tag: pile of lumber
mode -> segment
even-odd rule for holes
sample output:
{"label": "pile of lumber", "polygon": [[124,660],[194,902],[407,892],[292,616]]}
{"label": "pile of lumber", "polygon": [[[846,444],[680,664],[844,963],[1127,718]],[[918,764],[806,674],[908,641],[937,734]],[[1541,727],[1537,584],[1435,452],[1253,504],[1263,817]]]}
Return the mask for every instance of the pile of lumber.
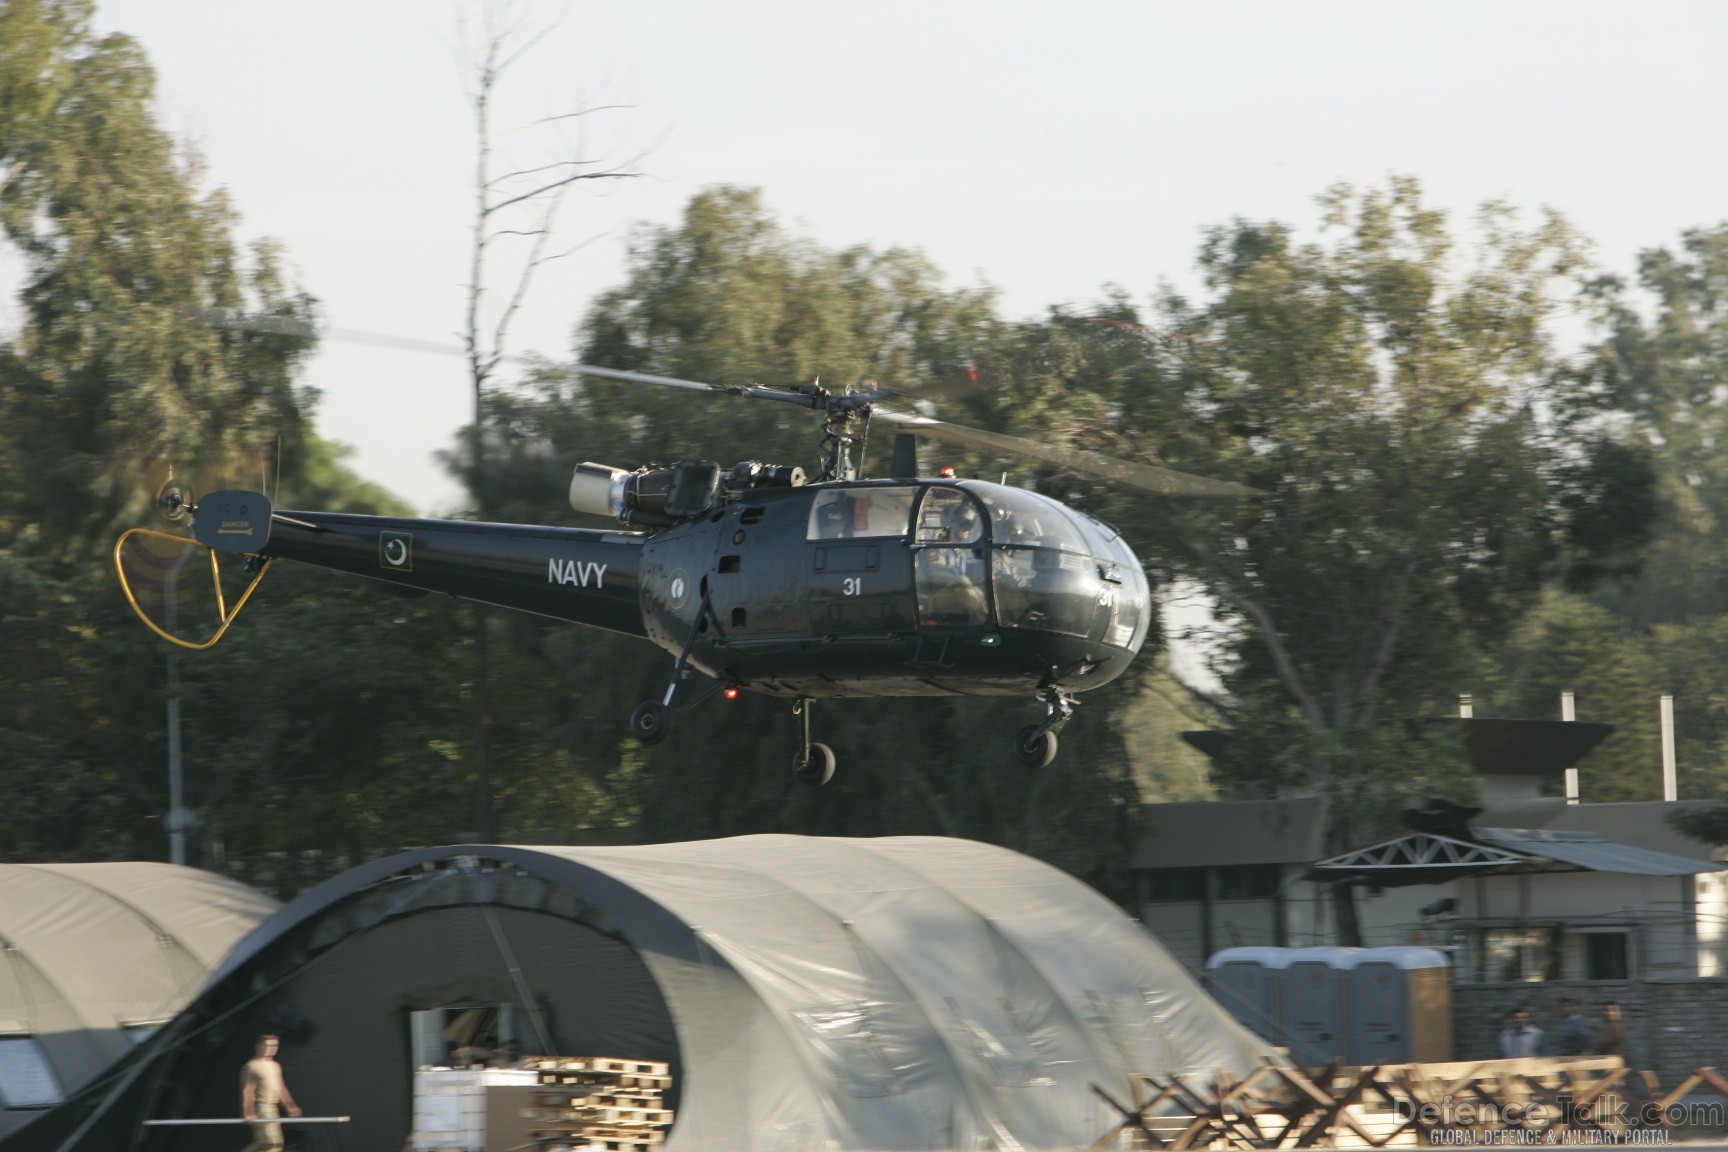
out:
{"label": "pile of lumber", "polygon": [[575,1152],[581,1150],[616,1152],[657,1152],[675,1115],[664,1103],[672,1079],[668,1063],[605,1057],[528,1057],[520,1065],[539,1073],[534,1105],[523,1114],[536,1122],[533,1147],[539,1152]]}

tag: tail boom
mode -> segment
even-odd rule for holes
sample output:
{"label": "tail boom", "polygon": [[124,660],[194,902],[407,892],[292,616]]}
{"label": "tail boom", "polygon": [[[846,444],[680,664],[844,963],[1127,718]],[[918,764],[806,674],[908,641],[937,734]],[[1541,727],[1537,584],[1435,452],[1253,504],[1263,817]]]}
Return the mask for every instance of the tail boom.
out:
{"label": "tail boom", "polygon": [[268,558],[290,560],[367,578],[401,588],[440,593],[632,635],[645,635],[638,597],[643,535],[617,531],[283,510],[273,514],[268,542],[257,554]]}

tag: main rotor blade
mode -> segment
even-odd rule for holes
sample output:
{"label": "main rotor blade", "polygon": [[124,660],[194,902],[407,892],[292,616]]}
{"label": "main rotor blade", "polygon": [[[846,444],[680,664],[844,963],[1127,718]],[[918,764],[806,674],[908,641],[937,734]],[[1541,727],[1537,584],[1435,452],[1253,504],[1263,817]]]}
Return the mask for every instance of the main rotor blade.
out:
{"label": "main rotor blade", "polygon": [[588,375],[628,382],[655,384],[693,390],[721,392],[726,390],[721,386],[683,379],[601,367],[578,363],[560,365],[572,375]]}
{"label": "main rotor blade", "polygon": [[1263,491],[1233,482],[1210,479],[1165,468],[1118,459],[1090,451],[1043,444],[1018,437],[989,432],[920,416],[877,408],[872,419],[892,423],[937,440],[964,446],[988,448],[1044,461],[1162,495],[1201,498],[1241,498],[1267,495]]}

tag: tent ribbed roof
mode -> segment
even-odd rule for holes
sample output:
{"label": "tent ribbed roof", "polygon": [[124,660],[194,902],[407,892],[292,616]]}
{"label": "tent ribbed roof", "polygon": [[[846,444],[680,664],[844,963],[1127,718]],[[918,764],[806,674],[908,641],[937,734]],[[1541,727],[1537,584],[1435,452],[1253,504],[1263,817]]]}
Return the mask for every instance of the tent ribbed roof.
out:
{"label": "tent ribbed roof", "polygon": [[702,842],[625,847],[457,846],[419,851],[361,866],[298,897],[234,951],[213,987],[269,951],[273,942],[359,893],[463,859],[541,877],[576,897],[581,917],[639,953],[666,1002],[681,1050],[681,1102],[667,1150],[760,1148],[769,1137],[809,1148],[1067,1147],[1091,1142],[1114,1121],[1090,1085],[1127,1094],[1129,1073],[1246,1071],[1274,1054],[1218,1007],[1175,960],[1123,911],[1075,879],[1030,857],[978,842],[930,837],[859,839],[763,835]]}
{"label": "tent ribbed roof", "polygon": [[[0,864],[0,1034],[34,1035],[63,1090],[73,1091],[132,1049],[126,1027],[159,1024],[175,1016],[194,996],[232,946],[276,910],[276,902],[246,886],[208,872],[154,861],[57,864]],[[0,1112],[0,1133],[9,1126]]]}
{"label": "tent ribbed roof", "polygon": [[[46,977],[65,1000],[92,1027],[164,1021],[187,1002],[235,943],[279,906],[260,892],[212,873],[153,861],[59,864],[0,864],[0,939],[5,940],[11,962],[26,961]],[[5,1000],[7,985],[0,982],[0,1018],[29,1026],[29,1006]]]}

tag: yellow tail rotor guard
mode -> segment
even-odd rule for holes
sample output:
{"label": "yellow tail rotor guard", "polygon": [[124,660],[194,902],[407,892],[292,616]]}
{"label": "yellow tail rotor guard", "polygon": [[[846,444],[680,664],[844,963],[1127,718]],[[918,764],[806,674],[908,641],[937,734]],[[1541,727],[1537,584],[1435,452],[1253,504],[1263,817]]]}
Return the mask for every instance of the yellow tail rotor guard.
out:
{"label": "yellow tail rotor guard", "polygon": [[[216,551],[196,539],[145,528],[135,528],[123,533],[116,543],[113,554],[121,586],[128,603],[143,622],[160,637],[182,648],[197,651],[207,650],[220,641],[253,595],[269,568],[271,561],[266,559],[239,596],[230,612],[222,587],[220,566]],[[220,626],[210,639],[201,643],[177,637],[159,625],[140,603],[122,557],[122,551],[128,540],[134,537],[144,537],[164,541],[180,547],[202,548],[208,555],[212,583]]]}

